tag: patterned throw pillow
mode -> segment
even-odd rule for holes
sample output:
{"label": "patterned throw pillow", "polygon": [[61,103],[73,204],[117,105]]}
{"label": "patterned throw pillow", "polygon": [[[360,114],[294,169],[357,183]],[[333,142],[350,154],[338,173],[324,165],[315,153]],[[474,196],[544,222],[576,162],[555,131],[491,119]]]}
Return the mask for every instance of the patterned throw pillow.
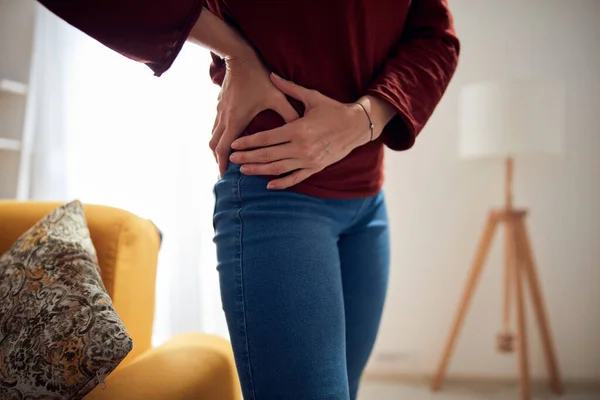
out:
{"label": "patterned throw pillow", "polygon": [[102,381],[125,357],[132,350],[132,341],[115,311],[101,279],[95,250],[91,241],[81,203],[76,201],[56,209],[21,236],[8,252],[0,257],[0,400],[41,399],[45,400],[80,399]]}

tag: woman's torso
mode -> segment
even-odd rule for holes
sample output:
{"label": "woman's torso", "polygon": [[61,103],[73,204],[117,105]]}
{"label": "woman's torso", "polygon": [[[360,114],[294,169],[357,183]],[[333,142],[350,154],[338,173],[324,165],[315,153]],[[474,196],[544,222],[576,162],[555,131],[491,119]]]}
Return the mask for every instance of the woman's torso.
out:
{"label": "woman's torso", "polygon": [[[260,54],[267,68],[298,84],[318,91],[341,102],[353,102],[359,98],[382,70],[386,61],[400,41],[411,0],[306,0],[302,1],[282,0],[205,0],[208,9],[239,29]],[[322,197],[358,197],[372,195],[380,189],[382,177],[381,170],[383,151],[381,143],[375,142],[357,149],[343,160],[314,175],[295,189],[301,192]],[[265,111],[254,119],[243,134],[250,134],[282,125],[282,119],[272,111]],[[224,64],[215,56],[211,74],[215,82],[221,83],[224,75]],[[293,102],[299,112],[303,111],[300,104]]]}

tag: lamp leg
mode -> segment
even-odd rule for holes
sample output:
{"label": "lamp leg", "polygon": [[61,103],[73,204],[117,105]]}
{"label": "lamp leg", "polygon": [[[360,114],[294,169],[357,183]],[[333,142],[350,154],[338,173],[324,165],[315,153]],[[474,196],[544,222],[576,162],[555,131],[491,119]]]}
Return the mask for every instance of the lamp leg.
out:
{"label": "lamp leg", "polygon": [[531,246],[528,236],[524,219],[520,218],[517,225],[518,242],[521,247],[520,253],[522,254],[525,275],[529,284],[532,296],[533,304],[540,332],[548,370],[550,378],[550,388],[557,394],[561,394],[565,391],[559,371],[549,324],[544,304]]}
{"label": "lamp leg", "polygon": [[437,370],[432,383],[432,390],[436,391],[440,389],[459,332],[464,320],[483,266],[498,223],[498,215],[494,212],[490,212],[484,231],[479,244],[477,250],[470,274],[468,278],[465,290],[463,293],[455,320],[451,330],[450,336],[447,342]]}
{"label": "lamp leg", "polygon": [[[517,254],[517,258],[513,268],[513,279],[516,297],[518,348],[518,353],[520,377],[520,400],[531,400],[531,392],[529,371],[528,348],[528,342],[526,324],[524,290],[522,280],[525,273],[522,260],[522,255],[517,253],[521,246],[519,246],[517,240],[513,240],[510,244],[514,249],[515,254]],[[513,238],[517,239],[516,231],[517,227],[517,222],[514,218],[510,218],[507,223],[513,234]]]}
{"label": "lamp leg", "polygon": [[503,323],[502,330],[498,336],[498,351],[505,353],[509,353],[514,351],[514,335],[510,330],[510,316],[511,298],[512,274],[515,261],[515,246],[511,243],[514,243],[515,239],[509,223],[505,223],[504,228],[505,237],[504,250],[504,293],[503,316]]}

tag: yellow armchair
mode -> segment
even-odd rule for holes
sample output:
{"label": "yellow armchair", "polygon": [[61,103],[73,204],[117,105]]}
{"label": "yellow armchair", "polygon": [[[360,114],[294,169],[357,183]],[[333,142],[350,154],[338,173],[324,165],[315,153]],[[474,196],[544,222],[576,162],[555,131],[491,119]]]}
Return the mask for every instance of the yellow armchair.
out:
{"label": "yellow armchair", "polygon": [[[151,340],[154,311],[156,269],[160,240],[158,232],[151,222],[119,209],[101,206],[85,205],[85,212],[92,239],[97,251],[103,281],[113,301],[116,310],[134,341],[134,349],[113,373],[106,378],[106,388],[98,387],[87,396],[87,400],[240,400],[241,395],[230,344],[222,338],[200,333],[193,333],[177,336],[158,348],[151,348]],[[0,201],[0,254],[5,253],[22,233],[60,204],[53,203]]]}

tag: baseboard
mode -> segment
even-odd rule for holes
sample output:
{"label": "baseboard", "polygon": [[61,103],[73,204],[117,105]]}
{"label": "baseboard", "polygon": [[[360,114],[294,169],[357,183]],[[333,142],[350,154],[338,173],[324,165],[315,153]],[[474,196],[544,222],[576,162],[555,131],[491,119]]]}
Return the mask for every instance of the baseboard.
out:
{"label": "baseboard", "polygon": [[[391,382],[414,386],[429,386],[432,381],[432,376],[428,374],[409,373],[390,371],[371,370],[367,369],[362,380],[368,381]],[[517,378],[505,377],[491,377],[471,375],[448,375],[444,381],[444,387],[460,387],[467,386],[471,387],[476,386],[488,388],[491,387],[499,387],[514,386],[518,384]],[[600,379],[579,380],[575,379],[566,379],[564,383],[566,391],[571,392],[600,392]],[[531,382],[533,390],[545,390],[549,387],[547,380],[542,378],[533,378]]]}

